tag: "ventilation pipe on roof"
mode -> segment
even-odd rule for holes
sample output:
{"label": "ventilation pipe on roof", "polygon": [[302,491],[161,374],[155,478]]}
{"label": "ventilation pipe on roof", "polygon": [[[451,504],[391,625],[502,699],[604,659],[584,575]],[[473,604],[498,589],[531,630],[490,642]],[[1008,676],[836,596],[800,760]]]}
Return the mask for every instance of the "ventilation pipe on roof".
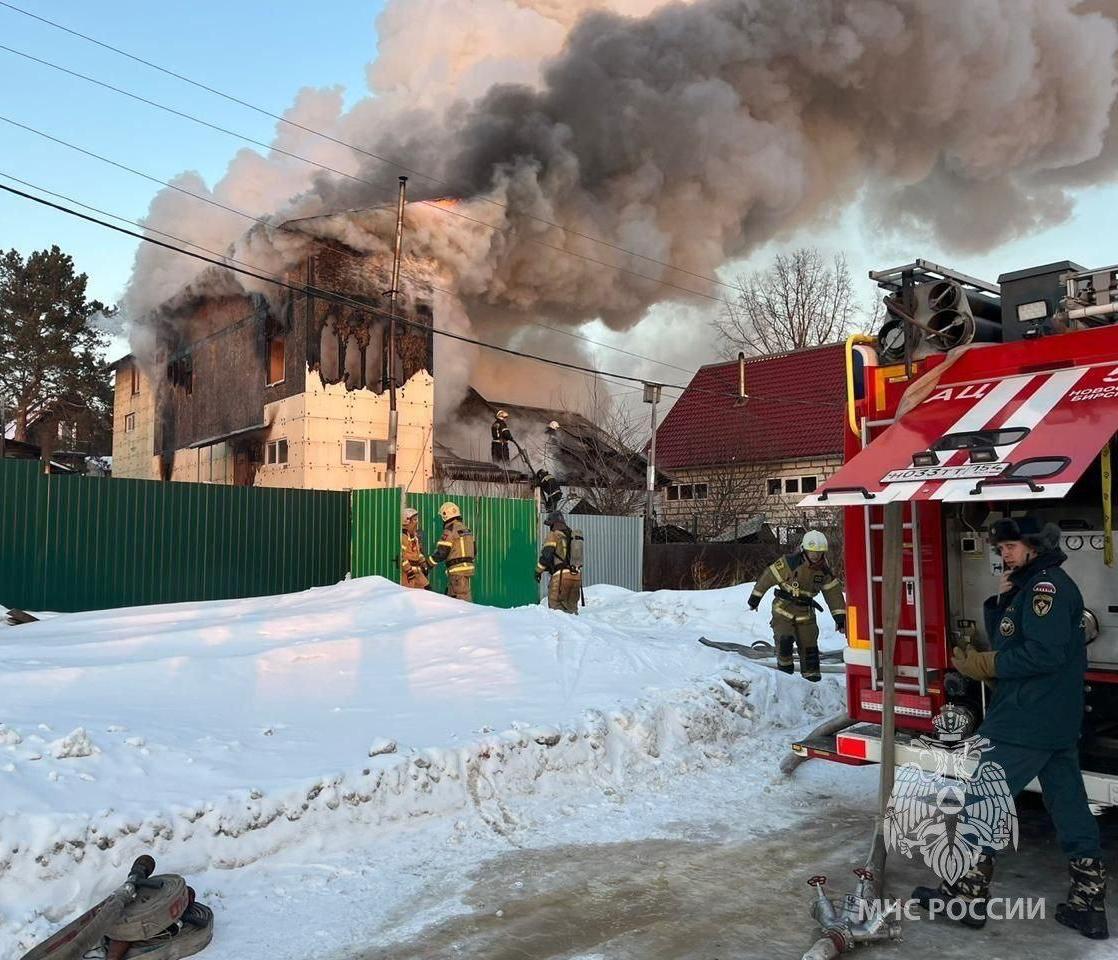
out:
{"label": "ventilation pipe on roof", "polygon": [[738,357],[739,375],[739,393],[738,398],[739,402],[744,402],[747,396],[745,390],[745,356],[744,352],[739,351]]}

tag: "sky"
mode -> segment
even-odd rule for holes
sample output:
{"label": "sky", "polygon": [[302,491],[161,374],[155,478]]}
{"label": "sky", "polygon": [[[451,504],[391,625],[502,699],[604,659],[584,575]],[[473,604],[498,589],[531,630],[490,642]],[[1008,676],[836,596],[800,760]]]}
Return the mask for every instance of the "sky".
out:
{"label": "sky", "polygon": [[[111,4],[17,0],[18,5],[280,113],[303,86],[343,87],[348,105],[367,93],[366,65],[376,57],[376,17],[383,4],[378,0],[330,0],[329,15],[291,0],[215,2],[112,0]],[[162,180],[195,169],[212,185],[243,143],[0,50],[0,88],[9,93],[0,104],[0,115],[70,141]],[[728,264],[720,271],[724,279],[767,264],[776,252],[805,244],[845,253],[855,276],[922,257],[995,282],[999,273],[1066,258],[1091,267],[1118,261],[1118,246],[1111,239],[1118,187],[1105,184],[1081,193],[1070,221],[979,255],[961,256],[917,236],[877,235],[866,228],[855,205],[834,221],[772,242],[745,262]],[[273,136],[274,121],[120,57],[0,6],[0,44],[62,64],[268,142]],[[143,216],[158,185],[0,121],[0,171],[133,220]],[[111,304],[119,299],[130,272],[136,241],[8,195],[0,195],[0,248],[28,252],[58,243],[90,277],[90,295]],[[616,335],[595,322],[582,333],[615,346],[669,360],[682,370],[645,363],[611,350],[595,350],[595,358],[607,369],[684,383],[697,365],[717,359],[711,336],[679,336],[679,331],[705,325],[710,310],[669,303],[658,305],[638,330]],[[868,301],[872,284],[860,279]]]}

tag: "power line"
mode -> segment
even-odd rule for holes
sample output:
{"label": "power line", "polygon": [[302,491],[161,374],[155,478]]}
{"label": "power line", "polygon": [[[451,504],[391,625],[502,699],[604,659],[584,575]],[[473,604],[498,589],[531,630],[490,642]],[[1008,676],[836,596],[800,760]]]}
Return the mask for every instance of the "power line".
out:
{"label": "power line", "polygon": [[[249,268],[231,265],[214,256],[206,256],[142,234],[0,183],[1,190],[108,229],[239,274],[249,276],[305,296],[332,301],[417,329],[425,334],[430,333],[483,348],[597,377],[644,385],[651,383],[668,390],[684,391],[722,398],[737,397],[736,393],[725,393],[696,387],[656,382],[640,377],[600,370],[491,343],[429,326],[420,322],[389,313],[371,305],[345,296],[334,291],[308,285],[297,285],[257,267]],[[796,398],[769,398],[747,395],[747,399],[770,400],[777,402],[800,403],[816,407],[841,406]],[[177,242],[188,243],[177,238]]]}
{"label": "power line", "polygon": [[[0,120],[139,177],[164,186],[186,196],[226,211],[269,228],[286,229],[285,224],[277,225],[262,217],[258,217],[209,197],[199,194],[126,165],[0,114]],[[88,205],[74,198],[59,194],[35,184],[7,175],[12,180],[106,216],[170,238],[235,263],[240,261],[177,236],[166,234],[147,225]],[[525,323],[642,360],[693,375],[694,371],[611,345],[582,335],[533,320],[526,320]],[[421,278],[405,274],[410,279],[452,297],[458,296],[455,292],[438,287]],[[354,259],[364,259],[358,254],[343,250],[344,254]],[[251,264],[244,264],[250,268],[257,269]]]}
{"label": "power line", "polygon": [[[169,113],[267,150],[302,162],[355,182],[381,190],[388,186],[374,182],[274,145],[261,141],[190,114],[176,109],[49,61],[0,44],[0,49]],[[652,276],[550,243],[535,237],[525,236],[524,240],[553,251],[714,302],[725,304],[725,299]],[[506,235],[512,228],[499,226],[428,200],[419,200],[414,202],[448,215],[454,216]],[[715,283],[736,289],[720,280]],[[676,268],[664,263],[670,270]]]}
{"label": "power line", "polygon": [[[230,265],[216,258],[193,252],[164,241],[153,238],[12,187],[0,184],[1,190],[100,226],[196,259],[224,269],[270,283],[293,292],[346,305],[419,330],[494,351],[575,371],[631,383],[648,383],[645,378],[598,370],[569,362],[540,356],[443,330],[387,312],[333,291],[308,285],[298,285],[263,271]],[[686,388],[678,385],[661,384],[659,386],[682,390]]]}
{"label": "power line", "polygon": [[[59,23],[1,0],[0,5],[6,8],[150,68],[277,121],[348,149],[440,186],[453,186],[450,182],[417,170],[401,163],[295,121],[245,100]],[[517,211],[524,217],[559,230],[691,277],[732,289],[733,285],[719,279],[694,272],[667,262],[633,251],[613,242],[566,227],[547,219],[521,211]],[[509,205],[493,198],[479,197],[482,201],[509,210]],[[6,47],[9,51],[22,56],[29,56]],[[37,60],[49,66],[56,66],[45,61]],[[96,84],[100,81],[82,77]],[[117,91],[130,96],[126,91]],[[152,102],[153,106],[163,107]]]}

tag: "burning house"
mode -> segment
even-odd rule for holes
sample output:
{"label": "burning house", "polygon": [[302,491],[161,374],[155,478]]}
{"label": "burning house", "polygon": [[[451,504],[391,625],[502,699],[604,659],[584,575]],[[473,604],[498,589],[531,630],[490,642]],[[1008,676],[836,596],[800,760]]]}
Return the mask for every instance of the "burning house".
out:
{"label": "burning house", "polygon": [[[337,489],[379,486],[385,483],[388,436],[388,331],[390,275],[383,258],[361,253],[339,241],[311,235],[315,225],[305,221],[285,224],[282,229],[306,237],[306,251],[286,273],[287,280],[307,293],[249,294],[216,271],[163,305],[150,327],[155,343],[149,358],[132,355],[117,362],[114,417],[115,476],[247,485]],[[399,390],[398,477],[410,490],[426,490],[433,474],[433,307],[424,286],[411,281],[400,293],[394,369]]]}

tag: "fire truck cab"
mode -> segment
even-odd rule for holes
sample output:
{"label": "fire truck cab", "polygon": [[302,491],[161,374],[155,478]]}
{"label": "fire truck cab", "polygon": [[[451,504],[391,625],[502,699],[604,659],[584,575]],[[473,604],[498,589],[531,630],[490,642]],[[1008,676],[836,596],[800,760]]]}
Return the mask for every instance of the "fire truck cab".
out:
{"label": "fire truck cab", "polygon": [[936,769],[935,749],[947,749],[974,733],[984,713],[986,689],[951,669],[950,648],[968,641],[988,650],[982,613],[983,600],[996,593],[1002,568],[986,534],[994,520],[1027,512],[1059,525],[1066,570],[1083,591],[1089,662],[1081,758],[1089,800],[1100,805],[1118,805],[1118,568],[1115,564],[1111,443],[1118,430],[1118,266],[1091,271],[1065,261],[1003,275],[992,284],[921,260],[870,275],[882,289],[888,318],[876,337],[854,337],[847,343],[847,423],[844,466],[801,504],[843,507],[848,615],[845,672],[850,727],[833,736],[811,738],[793,746],[799,755],[859,764],[880,760],[883,533],[883,504],[904,503],[903,593],[895,650],[896,761]]}

